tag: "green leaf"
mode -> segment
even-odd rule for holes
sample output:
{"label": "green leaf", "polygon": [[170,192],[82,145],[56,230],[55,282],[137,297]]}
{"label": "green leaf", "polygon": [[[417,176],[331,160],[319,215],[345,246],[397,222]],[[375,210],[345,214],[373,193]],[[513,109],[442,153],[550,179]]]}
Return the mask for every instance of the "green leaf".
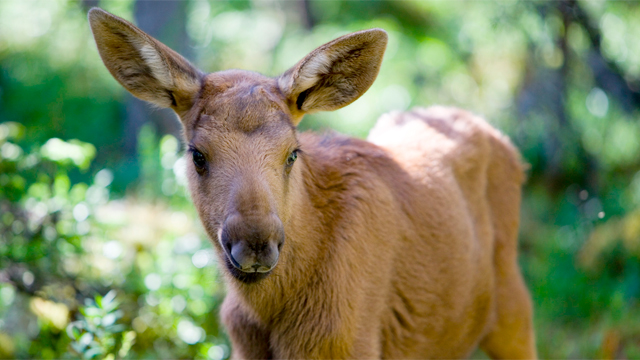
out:
{"label": "green leaf", "polygon": [[111,290],[105,295],[103,299],[103,303],[107,304],[112,302],[115,298],[117,294],[116,290]]}

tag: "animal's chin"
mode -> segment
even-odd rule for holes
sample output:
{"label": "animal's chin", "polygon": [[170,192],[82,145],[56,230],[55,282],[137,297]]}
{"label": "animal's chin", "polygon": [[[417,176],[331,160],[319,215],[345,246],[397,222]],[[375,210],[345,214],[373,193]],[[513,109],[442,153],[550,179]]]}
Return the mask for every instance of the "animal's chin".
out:
{"label": "animal's chin", "polygon": [[236,268],[231,262],[227,255],[225,257],[225,264],[228,270],[234,278],[242,283],[247,284],[253,284],[259,282],[267,277],[271,274],[271,271],[267,272],[256,272],[250,273],[244,272]]}

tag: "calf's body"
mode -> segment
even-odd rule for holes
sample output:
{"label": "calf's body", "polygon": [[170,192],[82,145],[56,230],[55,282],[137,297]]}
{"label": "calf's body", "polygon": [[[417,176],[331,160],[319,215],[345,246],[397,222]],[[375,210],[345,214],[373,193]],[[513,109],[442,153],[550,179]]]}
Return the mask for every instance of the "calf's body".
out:
{"label": "calf's body", "polygon": [[88,16],[100,54],[109,72],[131,93],[156,105],[171,108],[180,116],[188,149],[187,173],[192,197],[205,229],[215,246],[228,291],[220,312],[233,344],[232,357],[247,359],[270,358],[310,359],[315,358],[458,358],[468,356],[478,345],[494,358],[535,358],[530,299],[517,266],[517,231],[523,174],[518,153],[506,138],[479,118],[461,110],[438,107],[382,116],[366,142],[337,135],[321,136],[295,131],[305,113],[338,109],[354,101],[370,87],[378,73],[388,36],[379,28],[346,35],[319,47],[279,77],[271,78],[255,73],[237,70],[205,74],[193,67],[188,61],[126,21],[96,8]]}
{"label": "calf's body", "polygon": [[221,314],[241,358],[456,358],[468,356],[480,343],[491,356],[506,358],[535,358],[531,318],[531,305],[516,262],[517,235],[521,186],[523,174],[518,153],[507,139],[482,120],[458,109],[434,107],[383,116],[369,136],[370,142],[338,136],[303,134],[300,139],[306,155],[302,164],[305,180],[296,215],[286,227],[290,251],[283,257],[289,261],[275,269],[273,275],[257,284],[246,285],[229,281],[229,293]]}

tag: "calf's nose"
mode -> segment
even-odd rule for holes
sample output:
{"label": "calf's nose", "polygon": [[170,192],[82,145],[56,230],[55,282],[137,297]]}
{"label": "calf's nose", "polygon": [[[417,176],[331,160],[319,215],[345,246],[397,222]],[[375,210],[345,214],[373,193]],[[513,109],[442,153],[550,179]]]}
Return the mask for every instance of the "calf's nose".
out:
{"label": "calf's nose", "polygon": [[256,272],[265,273],[271,271],[278,261],[280,248],[284,241],[284,230],[281,222],[277,216],[273,215],[258,217],[244,217],[238,214],[235,214],[228,217],[224,223],[221,234],[221,244],[230,262],[236,269],[248,273],[252,273]]}

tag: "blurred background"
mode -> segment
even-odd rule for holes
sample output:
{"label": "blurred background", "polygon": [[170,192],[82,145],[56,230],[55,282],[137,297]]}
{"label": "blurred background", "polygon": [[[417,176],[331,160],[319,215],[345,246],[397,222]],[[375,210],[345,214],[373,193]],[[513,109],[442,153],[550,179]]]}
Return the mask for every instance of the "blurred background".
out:
{"label": "blurred background", "polygon": [[363,138],[381,113],[434,104],[456,105],[482,115],[513,139],[529,165],[521,216],[520,263],[534,299],[538,347],[541,358],[640,358],[640,40],[640,3],[591,0],[480,2],[443,1],[253,0],[118,1],[0,0],[0,358],[191,358],[220,360],[229,357],[229,346],[216,314],[224,292],[211,250],[185,190],[180,127],[171,111],[154,109],[130,96],[112,79],[100,60],[86,18],[87,10],[96,5],[129,20],[178,51],[206,72],[239,67],[275,76],[290,67],[312,49],[347,32],[374,27],[386,29],[391,37],[378,80],[360,100],[337,112],[307,116],[299,128],[323,131],[330,129]]}

